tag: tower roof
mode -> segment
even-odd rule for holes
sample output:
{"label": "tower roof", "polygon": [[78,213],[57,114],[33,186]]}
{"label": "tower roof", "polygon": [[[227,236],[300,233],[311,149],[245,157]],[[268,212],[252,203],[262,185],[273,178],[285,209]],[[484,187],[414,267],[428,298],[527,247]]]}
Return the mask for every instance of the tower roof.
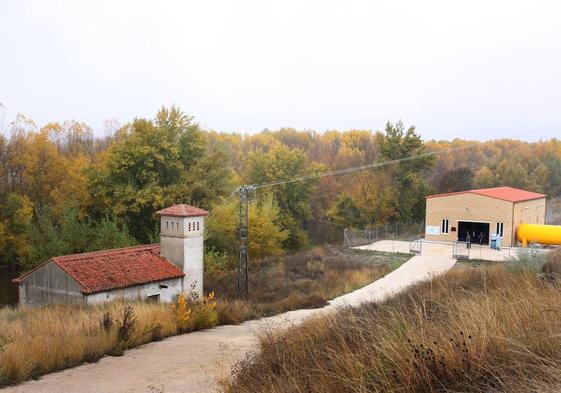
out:
{"label": "tower roof", "polygon": [[185,204],[177,204],[158,211],[154,214],[161,216],[180,217],[194,217],[205,216],[209,215],[209,211]]}

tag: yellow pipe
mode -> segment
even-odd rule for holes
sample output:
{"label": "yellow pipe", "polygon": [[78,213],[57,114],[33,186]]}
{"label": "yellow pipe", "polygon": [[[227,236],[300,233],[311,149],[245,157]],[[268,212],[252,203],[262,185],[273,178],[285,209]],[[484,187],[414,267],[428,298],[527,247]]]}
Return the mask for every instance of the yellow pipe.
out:
{"label": "yellow pipe", "polygon": [[519,241],[521,241],[523,247],[526,247],[529,242],[539,243],[545,245],[561,245],[561,226],[551,225],[529,224],[520,224],[517,229],[517,237]]}

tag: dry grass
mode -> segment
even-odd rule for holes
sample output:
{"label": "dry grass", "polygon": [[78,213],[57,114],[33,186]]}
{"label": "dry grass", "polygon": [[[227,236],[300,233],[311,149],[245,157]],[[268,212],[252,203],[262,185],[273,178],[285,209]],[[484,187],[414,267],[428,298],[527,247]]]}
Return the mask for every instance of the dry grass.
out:
{"label": "dry grass", "polygon": [[287,256],[267,258],[252,262],[249,271],[249,298],[247,302],[232,300],[237,297],[237,273],[235,269],[210,274],[205,277],[205,287],[218,293],[223,301],[218,307],[224,323],[236,323],[250,318],[268,316],[295,309],[320,307],[325,305],[328,300],[361,287],[376,280],[396,268],[412,256],[330,247],[321,247]]}
{"label": "dry grass", "polygon": [[555,279],[528,271],[510,272],[498,266],[487,268],[457,268],[431,283],[421,285],[380,305],[372,304],[342,311],[327,317],[319,317],[281,333],[270,332],[261,338],[262,351],[241,363],[234,372],[234,379],[227,387],[227,391],[239,393],[262,392],[335,392],[339,393],[352,392],[557,392],[561,391],[561,283]]}
{"label": "dry grass", "polygon": [[[34,308],[25,307],[0,309],[0,386],[16,383],[54,371],[63,369],[87,362],[95,361],[105,355],[122,355],[123,350],[183,332],[210,327],[217,323],[212,310],[202,303],[190,304],[192,312],[188,321],[179,321],[176,313],[169,304],[137,303],[125,303],[115,302],[93,307],[62,305]],[[123,322],[124,313],[127,308],[133,309],[127,324]]]}
{"label": "dry grass", "polygon": [[[81,363],[95,361],[105,355],[121,355],[123,350],[179,333],[211,327],[220,324],[240,323],[248,319],[302,307],[316,307],[324,304],[328,299],[371,282],[406,260],[407,256],[396,257],[383,254],[376,254],[337,250],[329,248],[309,251],[290,256],[262,260],[252,266],[250,278],[250,301],[235,300],[235,276],[232,272],[218,273],[218,278],[207,277],[206,286],[224,296],[215,303],[206,297],[199,302],[173,308],[170,304],[134,303],[124,303],[118,302],[95,306],[60,305],[35,308],[24,307],[0,309],[0,386],[17,383],[54,371],[72,367]],[[123,313],[128,307],[132,308],[132,325],[123,322]],[[128,329],[122,325],[131,325]]]}

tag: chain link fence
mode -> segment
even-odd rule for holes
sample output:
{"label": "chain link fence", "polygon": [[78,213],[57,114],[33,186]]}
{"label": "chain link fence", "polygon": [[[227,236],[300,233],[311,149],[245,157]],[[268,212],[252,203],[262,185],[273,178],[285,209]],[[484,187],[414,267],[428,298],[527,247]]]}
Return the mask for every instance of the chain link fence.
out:
{"label": "chain link fence", "polygon": [[382,224],[372,227],[363,229],[349,228],[345,228],[343,236],[343,242],[345,247],[352,247],[366,245],[382,240],[401,240],[411,242],[421,237],[424,231],[423,222],[407,221],[409,222],[398,222]]}

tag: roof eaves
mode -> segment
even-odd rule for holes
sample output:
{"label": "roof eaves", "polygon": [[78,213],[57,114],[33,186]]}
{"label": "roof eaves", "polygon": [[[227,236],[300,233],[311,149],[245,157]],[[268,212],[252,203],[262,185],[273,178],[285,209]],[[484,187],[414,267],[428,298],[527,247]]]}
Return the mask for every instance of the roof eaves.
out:
{"label": "roof eaves", "polygon": [[152,283],[167,280],[181,278],[185,276],[185,272],[181,274],[176,276],[171,276],[163,278],[146,281],[136,283],[121,285],[114,286],[101,289],[94,290],[88,289],[81,289],[81,293],[85,295],[89,295],[103,292],[110,291],[138,286]]}

